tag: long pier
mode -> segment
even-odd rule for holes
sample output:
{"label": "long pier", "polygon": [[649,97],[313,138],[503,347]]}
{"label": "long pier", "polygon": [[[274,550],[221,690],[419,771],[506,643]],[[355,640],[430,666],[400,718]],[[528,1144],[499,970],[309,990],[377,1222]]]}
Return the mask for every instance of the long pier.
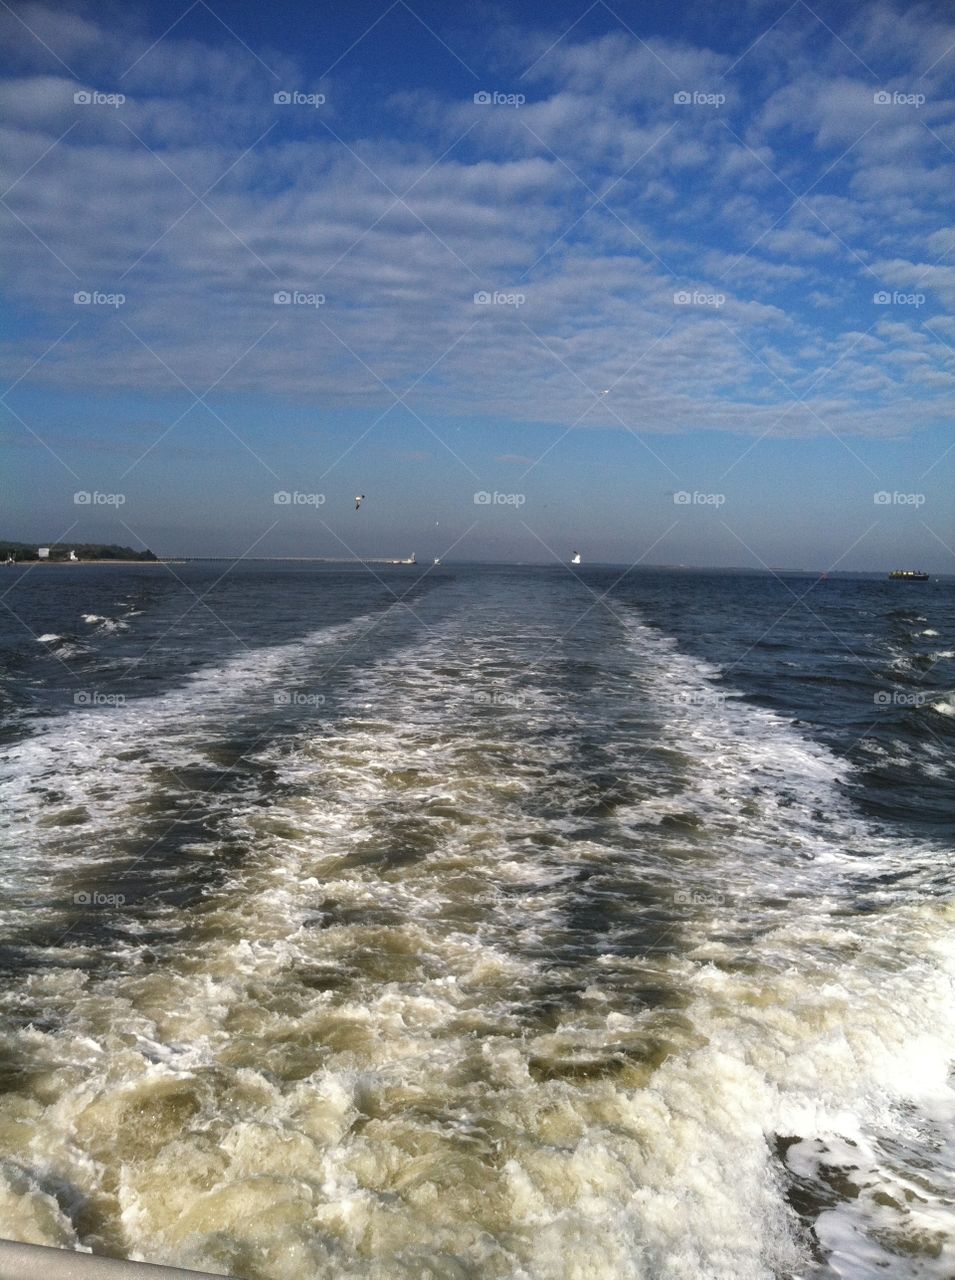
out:
{"label": "long pier", "polygon": [[289,556],[208,556],[157,556],[157,562],[164,563],[218,562],[239,563],[307,563],[343,565],[416,566],[417,562],[416,558],[355,557],[346,558]]}

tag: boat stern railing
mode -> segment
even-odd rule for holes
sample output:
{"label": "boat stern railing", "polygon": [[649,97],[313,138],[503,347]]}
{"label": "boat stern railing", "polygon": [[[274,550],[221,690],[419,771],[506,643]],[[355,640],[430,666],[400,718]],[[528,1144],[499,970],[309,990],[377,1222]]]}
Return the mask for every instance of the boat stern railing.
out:
{"label": "boat stern railing", "polygon": [[235,1277],[214,1276],[210,1273],[162,1265],[111,1258],[70,1250],[4,1240],[0,1240],[0,1280],[239,1280]]}

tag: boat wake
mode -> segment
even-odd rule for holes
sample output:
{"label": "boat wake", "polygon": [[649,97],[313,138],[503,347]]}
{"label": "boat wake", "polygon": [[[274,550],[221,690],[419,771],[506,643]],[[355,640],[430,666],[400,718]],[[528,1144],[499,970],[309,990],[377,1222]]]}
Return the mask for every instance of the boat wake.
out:
{"label": "boat wake", "polygon": [[[0,1234],[260,1277],[480,1276],[567,1280],[951,1275],[949,1069],[955,1050],[953,908],[917,888],[938,851],[906,846],[856,813],[850,767],[774,713],[748,704],[721,674],[620,608],[572,630],[579,611],[487,609],[477,633],[463,610],[423,616],[427,626],[377,660],[342,665],[322,684],[334,709],[248,751],[267,786],[232,792],[214,827],[219,851],[242,849],[198,903],[161,906],[110,944],[109,964],[93,969],[67,936],[5,993],[8,1067],[17,1086],[0,1095]],[[87,842],[110,842],[109,822],[133,824],[149,790],[123,760],[139,743],[180,770],[222,718],[231,719],[254,693],[259,716],[290,677],[307,689],[316,645],[332,644],[327,631],[306,646],[263,650],[195,678],[167,697],[130,704],[112,718],[75,713],[18,747],[6,765],[44,777],[69,758],[87,766],[63,804],[88,807]]]}

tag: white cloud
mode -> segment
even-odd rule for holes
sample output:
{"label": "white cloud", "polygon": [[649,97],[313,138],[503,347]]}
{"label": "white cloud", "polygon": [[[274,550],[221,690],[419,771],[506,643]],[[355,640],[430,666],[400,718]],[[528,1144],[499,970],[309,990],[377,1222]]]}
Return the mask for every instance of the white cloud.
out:
{"label": "white cloud", "polygon": [[[378,413],[391,401],[376,375],[399,391],[418,380],[410,402],[422,414],[635,429],[648,434],[703,429],[745,433],[891,435],[912,429],[911,396],[920,396],[922,424],[943,416],[952,354],[923,331],[928,314],[953,301],[955,269],[947,265],[938,209],[951,188],[952,160],[913,113],[878,115],[869,79],[844,53],[811,65],[799,33],[783,25],[735,71],[725,55],[656,40],[646,49],[624,34],[561,41],[527,75],[528,104],[511,109],[417,93],[392,96],[387,132],[361,134],[327,82],[328,112],[273,105],[274,78],[224,34],[221,47],[168,36],[123,78],[128,100],[120,107],[73,105],[73,80],[42,63],[0,85],[6,117],[3,187],[16,183],[0,227],[3,248],[20,269],[11,288],[16,305],[40,315],[53,339],[75,321],[77,327],[30,375],[55,385],[180,393],[177,376],[198,392],[225,373],[217,395],[259,393]],[[32,16],[60,34],[86,84],[110,86],[145,48],[141,37],[32,9]],[[881,324],[873,290],[919,285],[933,304]],[[77,308],[71,298],[81,288],[125,293],[122,309]],[[16,378],[39,354],[33,337],[9,345],[4,366]],[[726,107],[675,105],[675,90],[711,92],[723,83]],[[322,306],[275,306],[279,288],[326,295]],[[521,302],[474,303],[479,291],[521,296]],[[278,68],[292,88],[312,89],[285,61]],[[782,54],[792,54],[793,78],[782,84]],[[681,290],[700,297],[685,305],[673,301]],[[840,155],[871,124],[872,135]],[[116,74],[99,81],[106,59]],[[69,136],[43,155],[71,123]],[[268,138],[242,154],[272,124]]]}

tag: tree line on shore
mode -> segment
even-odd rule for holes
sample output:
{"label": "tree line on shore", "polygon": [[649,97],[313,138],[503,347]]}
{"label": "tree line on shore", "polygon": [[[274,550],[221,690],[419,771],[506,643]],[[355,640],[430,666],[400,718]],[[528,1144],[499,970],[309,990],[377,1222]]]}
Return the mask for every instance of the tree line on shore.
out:
{"label": "tree line on shore", "polygon": [[[77,560],[115,560],[154,561],[158,558],[148,549],[140,551],[116,544],[94,544],[77,542],[40,544],[49,547],[49,561],[68,561],[72,550]],[[41,560],[38,544],[0,540],[0,562],[11,559],[22,562]]]}

